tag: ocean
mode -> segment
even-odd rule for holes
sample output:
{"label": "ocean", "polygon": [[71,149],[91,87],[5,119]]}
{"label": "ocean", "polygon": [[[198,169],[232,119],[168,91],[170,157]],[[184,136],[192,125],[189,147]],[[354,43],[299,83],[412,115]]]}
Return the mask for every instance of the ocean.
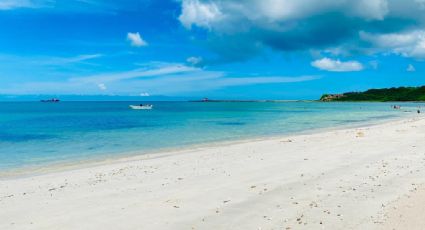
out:
{"label": "ocean", "polygon": [[30,167],[43,167],[53,164],[68,162],[102,159],[155,152],[171,149],[218,142],[285,135],[325,128],[333,128],[341,126],[355,126],[373,122],[378,122],[403,116],[416,112],[416,108],[425,104],[409,103],[397,103],[402,106],[401,110],[391,109],[391,103],[331,103],[309,102],[215,102],[207,103],[185,102],[149,102],[154,105],[154,110],[130,110],[129,105],[136,102],[69,102],[51,103],[29,102],[0,102],[0,170],[6,170]]}

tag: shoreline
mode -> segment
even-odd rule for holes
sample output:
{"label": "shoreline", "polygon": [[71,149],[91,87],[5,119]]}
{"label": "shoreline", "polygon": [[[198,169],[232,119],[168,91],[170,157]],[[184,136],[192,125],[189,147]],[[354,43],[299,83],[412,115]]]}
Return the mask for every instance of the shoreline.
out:
{"label": "shoreline", "polygon": [[[425,143],[425,116],[411,116],[384,123],[354,128],[332,130],[254,141],[187,150],[159,157],[146,158],[142,155],[104,164],[23,177],[0,179],[0,229],[138,229],[142,228],[166,230],[172,229],[387,229],[399,215],[390,213],[394,206],[411,214],[411,209],[406,211],[404,198],[425,185]],[[413,195],[409,203],[424,199]],[[425,190],[418,190],[417,194],[425,194]],[[420,219],[425,215],[415,214]]]}
{"label": "shoreline", "polygon": [[262,136],[224,141],[215,141],[203,143],[189,144],[191,145],[172,147],[144,152],[132,151],[121,153],[117,155],[113,153],[105,155],[91,157],[88,159],[72,159],[60,161],[39,165],[39,164],[10,169],[0,170],[0,180],[35,176],[58,172],[87,168],[122,162],[127,162],[135,160],[143,160],[159,158],[171,156],[175,154],[179,154],[190,151],[197,151],[220,146],[227,146],[252,142],[258,142],[270,140],[277,140],[290,137],[304,135],[309,135],[340,130],[349,129],[361,128],[380,125],[412,118],[416,115],[412,112],[402,112],[406,114],[401,116],[389,118],[369,120],[368,121],[354,122],[350,124],[342,124],[332,127],[324,127],[298,131],[290,134],[279,134],[267,136]]}

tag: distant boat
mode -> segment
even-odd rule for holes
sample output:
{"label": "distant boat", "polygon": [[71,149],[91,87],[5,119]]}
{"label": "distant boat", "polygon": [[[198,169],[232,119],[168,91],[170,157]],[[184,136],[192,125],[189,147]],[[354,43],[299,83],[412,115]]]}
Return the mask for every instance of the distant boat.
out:
{"label": "distant boat", "polygon": [[215,100],[211,100],[208,98],[204,98],[200,100],[198,100],[188,101],[191,102],[217,102]]}
{"label": "distant boat", "polygon": [[153,105],[130,105],[129,107],[134,110],[151,110],[153,107]]}
{"label": "distant boat", "polygon": [[56,103],[61,101],[60,100],[56,98],[52,98],[52,99],[45,100],[41,100],[41,102],[43,102],[50,103],[48,102],[52,103]]}

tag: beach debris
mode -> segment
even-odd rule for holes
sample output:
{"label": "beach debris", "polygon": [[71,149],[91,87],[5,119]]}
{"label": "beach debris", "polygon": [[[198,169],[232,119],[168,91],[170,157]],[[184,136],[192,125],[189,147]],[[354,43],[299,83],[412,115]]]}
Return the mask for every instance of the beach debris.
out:
{"label": "beach debris", "polygon": [[309,204],[310,208],[317,207],[318,207],[318,204],[315,202],[313,201]]}
{"label": "beach debris", "polygon": [[286,143],[290,143],[294,141],[290,139],[286,140],[280,141]]}
{"label": "beach debris", "polygon": [[301,216],[296,219],[296,222],[297,220],[298,224],[302,224],[303,220],[302,222],[302,218],[304,217],[303,213]]}
{"label": "beach debris", "polygon": [[363,137],[366,135],[362,132],[361,131],[357,132],[356,137],[359,138],[359,137]]}

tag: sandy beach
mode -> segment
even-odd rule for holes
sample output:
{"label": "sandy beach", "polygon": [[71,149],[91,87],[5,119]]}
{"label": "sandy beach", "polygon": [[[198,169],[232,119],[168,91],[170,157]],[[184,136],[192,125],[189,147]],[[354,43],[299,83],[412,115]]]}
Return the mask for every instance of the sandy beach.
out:
{"label": "sandy beach", "polygon": [[94,166],[85,166],[37,175],[0,178],[0,229],[422,229],[425,224],[425,168],[425,119],[416,117],[366,127],[345,129],[226,145],[176,151],[161,155],[148,155],[124,159]]}

